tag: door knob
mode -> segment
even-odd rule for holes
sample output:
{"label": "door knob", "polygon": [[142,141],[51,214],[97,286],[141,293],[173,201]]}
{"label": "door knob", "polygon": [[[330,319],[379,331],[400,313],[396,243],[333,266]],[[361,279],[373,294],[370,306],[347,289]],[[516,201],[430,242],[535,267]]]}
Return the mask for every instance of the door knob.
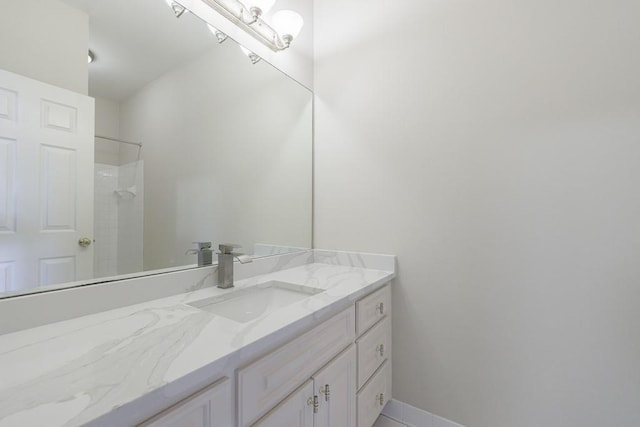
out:
{"label": "door knob", "polygon": [[78,243],[82,248],[87,247],[92,244],[92,239],[91,239],[87,237],[83,237],[79,239]]}

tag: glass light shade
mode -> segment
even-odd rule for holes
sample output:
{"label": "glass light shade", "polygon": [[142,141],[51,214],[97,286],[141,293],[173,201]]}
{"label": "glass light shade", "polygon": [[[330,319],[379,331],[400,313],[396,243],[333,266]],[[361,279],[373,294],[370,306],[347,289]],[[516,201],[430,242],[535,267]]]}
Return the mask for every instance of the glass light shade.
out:
{"label": "glass light shade", "polygon": [[270,9],[274,6],[276,0],[249,0],[244,4],[247,4],[249,8],[259,8],[261,12],[262,16],[263,15],[267,14]]}
{"label": "glass light shade", "polygon": [[219,44],[223,42],[227,39],[227,35],[220,31],[216,28],[213,26],[209,24],[207,24],[207,26],[209,30],[216,38]]}
{"label": "glass light shade", "polygon": [[165,0],[166,4],[172,9],[176,17],[178,18],[182,16],[186,10],[183,6],[179,4],[172,0]]}
{"label": "glass light shade", "polygon": [[241,45],[239,46],[243,53],[251,60],[252,64],[254,64],[258,63],[261,59],[261,57],[256,54],[248,49]]}
{"label": "glass light shade", "polygon": [[296,12],[289,10],[282,10],[274,13],[271,20],[274,28],[281,36],[291,36],[292,39],[298,36],[304,24],[304,21],[301,15]]}

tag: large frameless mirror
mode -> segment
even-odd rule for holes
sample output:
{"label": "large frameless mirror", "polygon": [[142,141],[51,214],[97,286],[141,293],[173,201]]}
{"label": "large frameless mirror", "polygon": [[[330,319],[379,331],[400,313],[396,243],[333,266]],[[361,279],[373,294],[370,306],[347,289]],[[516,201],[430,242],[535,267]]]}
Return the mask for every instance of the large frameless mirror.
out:
{"label": "large frameless mirror", "polygon": [[[164,0],[23,0],[2,5],[0,62],[0,298],[82,284],[100,282],[170,269],[195,267],[196,257],[188,252],[199,241],[238,243],[254,257],[305,249],[311,247],[312,92],[264,61],[253,64],[231,38],[220,44],[208,24],[188,12],[178,18]],[[64,26],[64,31],[56,31],[55,24]],[[94,61],[88,63],[89,49]]]}

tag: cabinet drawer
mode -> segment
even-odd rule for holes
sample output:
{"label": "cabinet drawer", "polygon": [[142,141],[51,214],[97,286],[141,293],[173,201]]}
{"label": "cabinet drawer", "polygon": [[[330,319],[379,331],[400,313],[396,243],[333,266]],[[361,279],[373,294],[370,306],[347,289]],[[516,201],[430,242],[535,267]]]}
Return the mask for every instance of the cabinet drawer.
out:
{"label": "cabinet drawer", "polygon": [[211,385],[155,416],[151,419],[139,425],[138,427],[171,427],[175,426],[204,427],[225,427],[230,425],[232,407],[230,382],[226,377]]}
{"label": "cabinet drawer", "polygon": [[371,294],[356,302],[356,310],[357,322],[356,320],[357,335],[359,336],[372,326],[389,312],[391,308],[391,293],[390,286],[387,284],[381,289]]}
{"label": "cabinet drawer", "polygon": [[357,386],[359,390],[383,362],[389,358],[391,351],[391,341],[390,318],[386,317],[363,335],[357,342],[358,370],[358,377]]}
{"label": "cabinet drawer", "polygon": [[382,410],[384,406],[391,398],[391,368],[390,361],[387,359],[366,385],[360,391],[357,396],[357,427],[371,427],[375,422]]}
{"label": "cabinet drawer", "polygon": [[238,424],[243,427],[249,425],[272,408],[286,396],[296,389],[307,380],[320,368],[354,341],[355,335],[355,315],[353,306],[348,309],[317,326],[311,330],[270,353],[252,364],[238,371]]}

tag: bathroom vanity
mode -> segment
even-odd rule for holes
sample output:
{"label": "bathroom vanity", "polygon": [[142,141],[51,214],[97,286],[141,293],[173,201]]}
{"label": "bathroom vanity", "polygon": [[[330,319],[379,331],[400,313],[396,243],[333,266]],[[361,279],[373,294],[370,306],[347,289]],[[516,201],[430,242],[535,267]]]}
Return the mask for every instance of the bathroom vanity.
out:
{"label": "bathroom vanity", "polygon": [[210,287],[0,336],[0,426],[48,425],[127,426],[311,426],[370,427],[391,395],[391,298],[390,281],[395,275],[395,257],[309,250],[296,256],[271,257],[267,272],[257,263],[246,265],[256,274],[237,282],[235,288],[225,290]]}

